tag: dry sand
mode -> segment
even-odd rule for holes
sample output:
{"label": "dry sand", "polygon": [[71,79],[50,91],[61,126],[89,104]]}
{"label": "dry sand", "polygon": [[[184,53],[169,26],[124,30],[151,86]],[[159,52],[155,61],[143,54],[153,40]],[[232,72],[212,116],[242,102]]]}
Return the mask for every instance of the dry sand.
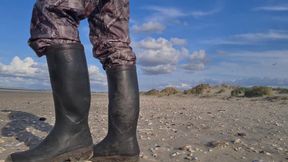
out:
{"label": "dry sand", "polygon": [[[181,95],[175,96],[167,96],[161,97],[141,95],[141,112],[139,121],[138,134],[141,147],[141,161],[178,162],[194,161],[209,162],[273,162],[288,161],[288,98],[229,98],[221,96],[204,97],[186,96]],[[48,92],[22,92],[2,91],[0,94],[0,125],[1,129],[0,142],[0,161],[6,157],[9,153],[27,149],[34,146],[45,137],[51,128],[54,122],[54,116],[52,95]],[[92,100],[90,118],[90,125],[95,143],[101,140],[105,135],[107,131],[107,94],[103,94],[99,93],[92,96]]]}

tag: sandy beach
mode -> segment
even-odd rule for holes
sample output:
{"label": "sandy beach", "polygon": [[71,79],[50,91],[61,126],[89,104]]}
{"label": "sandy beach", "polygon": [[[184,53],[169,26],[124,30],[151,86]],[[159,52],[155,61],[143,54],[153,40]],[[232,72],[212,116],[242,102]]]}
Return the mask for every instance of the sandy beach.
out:
{"label": "sandy beach", "polygon": [[[224,95],[206,96],[197,96],[180,94],[171,96],[153,96],[141,95],[141,110],[138,128],[138,137],[141,148],[141,161],[169,162],[184,162],[189,161],[212,162],[280,162],[288,161],[288,101],[287,97],[259,97],[255,98],[233,97],[228,97]],[[17,151],[26,150],[38,144],[47,134],[53,126],[55,120],[54,115],[52,94],[49,92],[0,91],[0,125],[1,129],[0,142],[0,161],[5,159],[8,154]],[[106,135],[107,129],[107,94],[103,93],[93,93],[92,98],[90,117],[90,126],[95,144],[98,142]]]}

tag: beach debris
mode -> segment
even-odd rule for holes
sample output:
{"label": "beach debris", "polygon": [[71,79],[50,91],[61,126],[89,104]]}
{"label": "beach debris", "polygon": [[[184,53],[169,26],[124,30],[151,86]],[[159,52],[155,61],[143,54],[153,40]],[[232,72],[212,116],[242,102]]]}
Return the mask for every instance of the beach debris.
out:
{"label": "beach debris", "polygon": [[207,143],[207,146],[213,148],[224,148],[228,146],[230,144],[226,141],[211,141]]}
{"label": "beach debris", "polygon": [[47,119],[45,117],[41,117],[40,116],[39,121],[46,121]]}

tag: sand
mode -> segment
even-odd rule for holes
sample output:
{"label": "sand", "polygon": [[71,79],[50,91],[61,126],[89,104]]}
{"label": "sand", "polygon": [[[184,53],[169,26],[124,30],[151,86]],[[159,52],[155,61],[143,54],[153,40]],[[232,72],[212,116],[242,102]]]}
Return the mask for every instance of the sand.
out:
{"label": "sand", "polygon": [[[141,161],[170,162],[183,162],[190,161],[213,162],[273,162],[288,161],[288,102],[287,97],[271,97],[249,98],[217,96],[212,96],[200,97],[189,95],[161,96],[163,97],[141,95],[141,110],[138,128],[138,137],[141,148]],[[0,142],[0,161],[5,159],[8,154],[17,151],[25,150],[34,146],[44,138],[52,127],[55,119],[51,92],[0,91],[0,125],[1,129]],[[99,142],[106,134],[107,130],[107,94],[103,93],[92,94],[91,112],[90,115],[90,125],[93,138],[95,143]]]}

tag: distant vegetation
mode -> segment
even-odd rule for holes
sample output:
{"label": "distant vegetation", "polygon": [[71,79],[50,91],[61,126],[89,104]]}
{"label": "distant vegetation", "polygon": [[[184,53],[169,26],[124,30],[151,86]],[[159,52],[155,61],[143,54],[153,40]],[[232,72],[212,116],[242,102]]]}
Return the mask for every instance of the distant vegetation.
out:
{"label": "distant vegetation", "polygon": [[181,93],[181,91],[173,87],[168,87],[160,91],[160,95],[167,95],[165,96],[173,95],[179,93]]}
{"label": "distant vegetation", "polygon": [[144,93],[146,95],[159,95],[160,93],[160,91],[155,89],[152,89]]}
{"label": "distant vegetation", "polygon": [[209,93],[211,89],[210,85],[208,84],[199,84],[201,85],[197,85],[197,86],[192,88],[188,90],[186,90],[185,89],[184,94],[189,94],[202,95],[206,93]]}
{"label": "distant vegetation", "polygon": [[231,92],[231,96],[236,97],[240,97],[245,96],[245,91],[246,93],[247,88],[241,87],[240,87],[233,89]]}
{"label": "distant vegetation", "polygon": [[273,91],[271,87],[251,87],[253,88],[246,89],[245,94],[244,96],[247,97],[258,97],[267,96],[271,96],[273,95]]}
{"label": "distant vegetation", "polygon": [[280,94],[288,94],[288,89],[282,88],[275,88],[274,90],[278,92]]}
{"label": "distant vegetation", "polygon": [[261,97],[265,96],[269,97],[274,95],[275,94],[288,94],[288,89],[282,88],[274,88],[262,86],[249,87],[240,87],[225,85],[210,86],[209,84],[200,84],[196,86],[186,90],[182,91],[174,87],[167,87],[161,90],[153,89],[150,90],[146,92],[144,92],[144,95],[159,96],[181,95],[185,95],[204,96],[223,96],[230,97],[228,96],[235,97]]}

